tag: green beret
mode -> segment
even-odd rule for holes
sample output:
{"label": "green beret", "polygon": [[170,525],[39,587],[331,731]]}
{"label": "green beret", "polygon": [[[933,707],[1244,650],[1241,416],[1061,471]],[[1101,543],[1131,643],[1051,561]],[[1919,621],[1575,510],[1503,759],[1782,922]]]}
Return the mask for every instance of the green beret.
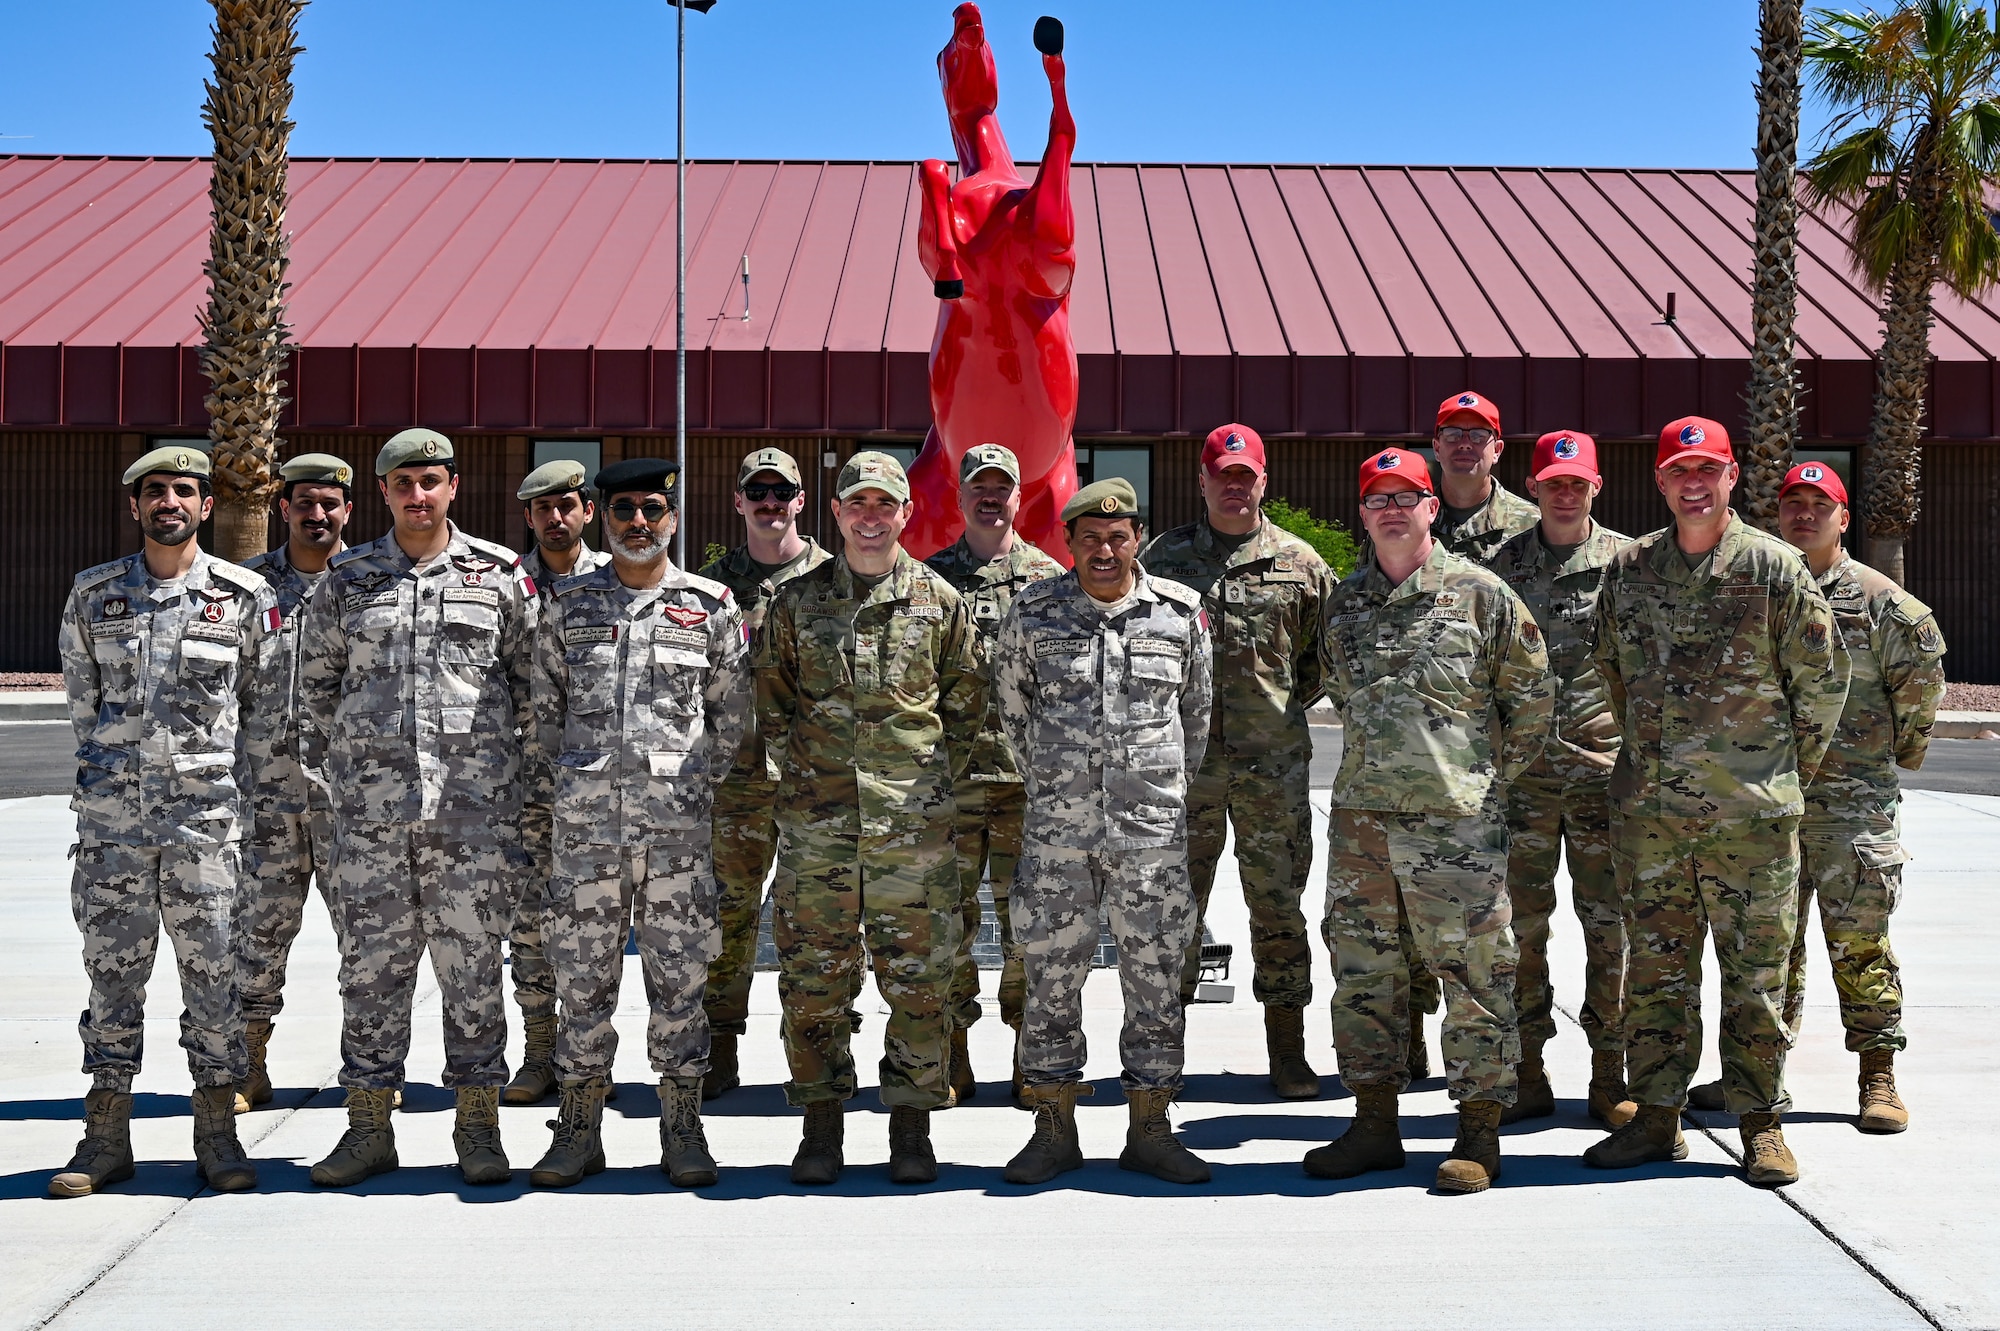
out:
{"label": "green beret", "polygon": [[983,443],[969,450],[962,460],[960,471],[961,483],[969,482],[979,471],[987,469],[999,469],[1018,485],[1020,478],[1019,465],[1015,453],[998,443]]}
{"label": "green beret", "polygon": [[385,443],[378,455],[375,468],[378,477],[385,477],[398,467],[434,465],[452,461],[455,457],[452,441],[442,434],[425,428],[412,428],[397,433]]}
{"label": "green beret", "polygon": [[287,483],[298,482],[336,484],[346,489],[351,489],[354,475],[352,467],[342,459],[326,453],[307,453],[294,456],[280,466],[280,478]]}
{"label": "green beret", "polygon": [[206,480],[212,477],[211,459],[207,452],[190,443],[172,445],[155,449],[143,455],[124,472],[123,483],[129,487],[149,474],[161,474],[197,477]]}
{"label": "green beret", "polygon": [[797,462],[788,453],[776,448],[763,448],[748,454],[740,464],[737,484],[739,488],[760,472],[769,471],[777,474],[796,485],[804,485]]}
{"label": "green beret", "polygon": [[903,467],[894,457],[877,451],[863,451],[853,455],[839,473],[836,486],[836,497],[843,501],[862,489],[877,489],[885,492],[900,503],[908,502],[910,494],[907,477]]}
{"label": "green beret", "polygon": [[1140,512],[1136,492],[1130,481],[1120,477],[1111,477],[1082,488],[1069,500],[1062,511],[1061,518],[1065,524],[1081,517],[1140,518]]}
{"label": "green beret", "polygon": [[574,460],[562,459],[545,463],[528,474],[517,491],[517,499],[527,501],[546,496],[556,495],[582,490],[585,485],[586,472],[583,463]]}

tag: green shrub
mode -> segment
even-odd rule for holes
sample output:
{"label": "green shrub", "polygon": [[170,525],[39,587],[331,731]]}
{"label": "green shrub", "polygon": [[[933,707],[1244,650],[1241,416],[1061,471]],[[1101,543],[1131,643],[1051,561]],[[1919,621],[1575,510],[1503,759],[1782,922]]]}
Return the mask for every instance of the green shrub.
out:
{"label": "green shrub", "polygon": [[697,565],[697,569],[710,565],[726,557],[729,552],[728,548],[718,543],[710,542],[705,546],[701,559]]}
{"label": "green shrub", "polygon": [[1303,540],[1314,548],[1339,577],[1344,578],[1353,572],[1358,562],[1359,548],[1353,536],[1339,523],[1318,518],[1305,508],[1296,506],[1281,498],[1266,498],[1263,507],[1264,513],[1275,525]]}

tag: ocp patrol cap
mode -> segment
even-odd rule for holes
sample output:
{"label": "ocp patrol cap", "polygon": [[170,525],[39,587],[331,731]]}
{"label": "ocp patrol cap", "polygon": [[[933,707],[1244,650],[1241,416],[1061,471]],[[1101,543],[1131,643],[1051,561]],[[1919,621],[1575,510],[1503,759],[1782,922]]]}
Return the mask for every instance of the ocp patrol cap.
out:
{"label": "ocp patrol cap", "polygon": [[1061,520],[1067,523],[1083,517],[1120,518],[1137,518],[1141,517],[1136,491],[1128,479],[1113,477],[1090,484],[1077,492],[1062,509]]}
{"label": "ocp patrol cap", "polygon": [[517,500],[528,501],[542,497],[580,491],[585,488],[586,470],[582,462],[571,459],[560,459],[546,463],[532,471],[526,476],[517,491]]}
{"label": "ocp patrol cap", "polygon": [[783,450],[776,448],[761,448],[745,456],[740,465],[737,484],[739,488],[760,472],[769,471],[777,474],[796,485],[803,485],[802,476],[796,460]]}
{"label": "ocp patrol cap", "polygon": [[839,473],[836,488],[836,497],[843,501],[864,489],[878,489],[888,494],[899,503],[908,502],[910,495],[907,476],[903,467],[894,457],[877,451],[863,451],[853,455]]}
{"label": "ocp patrol cap", "polygon": [[327,453],[304,453],[289,459],[280,466],[280,477],[284,483],[334,484],[351,491],[354,475],[353,468],[342,459]]}
{"label": "ocp patrol cap", "polygon": [[397,433],[384,444],[376,459],[375,470],[378,477],[384,477],[397,468],[411,466],[419,467],[452,462],[455,457],[452,441],[441,433],[425,428],[412,428]]}
{"label": "ocp patrol cap", "polygon": [[1017,457],[1011,450],[997,443],[983,443],[967,451],[961,463],[960,480],[962,484],[968,482],[980,471],[990,469],[1000,470],[1012,481],[1018,484],[1020,480],[1020,471]]}
{"label": "ocp patrol cap", "polygon": [[123,476],[123,484],[131,486],[147,475],[158,474],[195,477],[205,480],[212,478],[212,463],[208,453],[192,444],[180,444],[157,448],[144,454],[127,469]]}

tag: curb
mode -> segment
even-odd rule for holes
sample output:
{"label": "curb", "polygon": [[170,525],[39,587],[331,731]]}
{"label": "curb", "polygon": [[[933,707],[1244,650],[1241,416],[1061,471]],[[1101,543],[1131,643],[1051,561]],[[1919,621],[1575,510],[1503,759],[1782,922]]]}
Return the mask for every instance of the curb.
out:
{"label": "curb", "polygon": [[52,691],[21,691],[0,693],[0,722],[62,720],[69,719],[68,699],[64,692]]}
{"label": "curb", "polygon": [[1933,738],[1978,738],[1981,731],[2000,732],[2000,712],[1976,711],[1939,711],[1931,733]]}

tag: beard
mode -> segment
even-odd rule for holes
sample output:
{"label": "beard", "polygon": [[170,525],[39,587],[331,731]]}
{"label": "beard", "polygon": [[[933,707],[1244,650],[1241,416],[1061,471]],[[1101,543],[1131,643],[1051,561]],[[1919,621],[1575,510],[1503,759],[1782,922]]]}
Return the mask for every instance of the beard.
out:
{"label": "beard", "polygon": [[654,532],[653,539],[643,546],[635,548],[623,539],[610,542],[610,553],[617,562],[629,565],[649,565],[664,557],[671,545],[671,533],[662,530]]}
{"label": "beard", "polygon": [[190,521],[184,521],[173,527],[163,526],[156,518],[147,520],[142,526],[142,532],[147,540],[163,546],[176,547],[193,538],[198,533],[198,524]]}

